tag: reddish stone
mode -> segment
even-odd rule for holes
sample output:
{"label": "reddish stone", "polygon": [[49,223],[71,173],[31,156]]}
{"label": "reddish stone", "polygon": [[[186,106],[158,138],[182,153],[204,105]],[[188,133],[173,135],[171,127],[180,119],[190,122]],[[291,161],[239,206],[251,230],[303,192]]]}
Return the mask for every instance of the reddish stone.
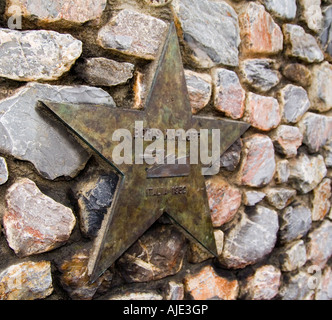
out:
{"label": "reddish stone", "polygon": [[184,280],[185,290],[194,300],[205,300],[212,299],[231,300],[235,300],[237,297],[239,289],[238,280],[229,280],[223,277],[219,276],[211,266],[205,266],[199,273],[192,275],[187,275]]}
{"label": "reddish stone", "polygon": [[246,103],[246,109],[245,120],[249,122],[252,126],[260,130],[264,131],[268,131],[278,126],[281,120],[281,116],[278,102],[275,98],[258,95],[250,92],[247,96]]}
{"label": "reddish stone", "polygon": [[215,70],[214,75],[214,103],[217,110],[225,113],[225,115],[234,119],[238,119],[242,117],[244,112],[245,106],[245,92],[241,85],[239,80],[235,72],[225,69],[220,68]]}
{"label": "reddish stone", "polygon": [[244,156],[239,173],[238,178],[240,184],[249,186],[254,187],[262,187],[270,183],[273,177],[275,169],[276,164],[275,163],[273,143],[269,137],[260,134],[256,134],[244,139]]}
{"label": "reddish stone", "polygon": [[242,41],[241,43],[243,52],[249,54],[275,54],[282,50],[283,46],[283,36],[280,28],[273,20],[270,14],[266,12],[263,5],[259,5],[253,2],[250,2],[239,16],[240,32]]}
{"label": "reddish stone", "polygon": [[281,273],[280,270],[271,265],[266,265],[257,269],[253,275],[249,277],[245,280],[245,285],[241,289],[241,296],[248,300],[270,300],[277,295],[280,284]]}
{"label": "reddish stone", "polygon": [[62,245],[68,240],[76,222],[75,216],[73,215],[72,210],[55,201],[41,192],[33,181],[25,178],[10,186],[6,195],[6,209],[3,220],[3,225],[5,229],[6,237],[10,247],[21,257],[37,254],[49,251]]}
{"label": "reddish stone", "polygon": [[275,130],[271,134],[271,138],[274,144],[275,149],[279,152],[284,155],[288,158],[293,157],[297,155],[297,150],[302,144],[303,136],[298,128],[293,126],[281,125]]}
{"label": "reddish stone", "polygon": [[238,189],[233,187],[220,177],[216,176],[206,181],[206,186],[211,214],[213,226],[215,227],[219,227],[233,219],[241,204],[241,193]]}
{"label": "reddish stone", "polygon": [[314,196],[312,200],[312,220],[315,221],[323,220],[329,211],[331,206],[331,180],[327,178],[325,178],[313,192]]}

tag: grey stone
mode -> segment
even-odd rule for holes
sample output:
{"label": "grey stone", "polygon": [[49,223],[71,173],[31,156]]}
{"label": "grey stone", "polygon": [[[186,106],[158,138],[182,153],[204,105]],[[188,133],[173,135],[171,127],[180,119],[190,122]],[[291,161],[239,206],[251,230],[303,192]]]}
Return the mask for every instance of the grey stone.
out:
{"label": "grey stone", "polygon": [[254,206],[265,198],[266,194],[263,192],[262,192],[251,190],[244,192],[243,203],[247,206]]}
{"label": "grey stone", "polygon": [[322,273],[321,280],[316,290],[315,300],[332,300],[332,271],[331,269],[328,265],[323,271]]}
{"label": "grey stone", "polygon": [[149,60],[154,60],[163,42],[164,37],[163,37],[167,29],[167,24],[162,20],[132,10],[124,9],[114,16],[104,27],[99,30],[97,41],[99,45],[106,49],[110,49],[127,55]]}
{"label": "grey stone", "polygon": [[276,183],[279,184],[287,183],[290,173],[289,163],[287,159],[278,161],[276,165],[275,180]]}
{"label": "grey stone", "polygon": [[13,184],[8,190],[6,196],[6,208],[3,220],[3,224],[7,240],[9,245],[19,257],[24,257],[49,251],[62,245],[68,240],[75,225],[76,221],[71,209],[55,201],[41,192],[33,181],[25,178]]}
{"label": "grey stone", "polygon": [[324,147],[324,151],[325,161],[326,167],[331,168],[332,166],[332,139],[326,143]]}
{"label": "grey stone", "polygon": [[6,160],[2,157],[0,157],[0,185],[1,185],[5,184],[8,180],[8,177],[9,175]]}
{"label": "grey stone", "polygon": [[322,268],[324,267],[328,260],[332,255],[332,222],[328,220],[324,220],[319,227],[310,232],[308,236],[309,241],[307,243],[308,260]]}
{"label": "grey stone", "polygon": [[238,47],[240,43],[240,38],[238,20],[237,15],[232,7],[223,1],[218,2],[206,0],[173,0],[172,4],[181,33],[185,42],[191,53],[190,57],[195,64],[200,67],[207,68],[222,64],[228,66],[238,66]]}
{"label": "grey stone", "polygon": [[314,296],[314,290],[311,290],[308,285],[311,275],[310,275],[303,271],[301,271],[294,275],[292,274],[284,274],[283,280],[283,284],[280,289],[278,295],[281,300],[312,300]]}
{"label": "grey stone", "polygon": [[296,191],[292,189],[286,188],[270,188],[266,190],[266,198],[271,205],[280,210],[284,208],[292,201],[296,194]]}
{"label": "grey stone", "polygon": [[13,265],[4,270],[0,275],[0,300],[30,300],[43,299],[50,295],[53,291],[51,268],[51,263],[48,261],[43,261],[37,262],[28,261]]}
{"label": "grey stone", "polygon": [[239,163],[241,158],[241,152],[243,144],[241,139],[238,139],[220,158],[220,166],[221,168],[231,172],[235,171],[235,170]]}
{"label": "grey stone", "polygon": [[75,70],[84,81],[91,85],[98,86],[110,86],[108,87],[124,84],[133,77],[133,74],[135,66],[133,64],[124,62],[118,62],[110,59],[102,58],[89,58],[82,63],[78,64]]}
{"label": "grey stone", "polygon": [[280,80],[280,75],[278,71],[274,70],[274,65],[275,61],[270,59],[249,59],[243,60],[240,64],[240,68],[244,81],[250,85],[256,90],[264,92],[269,90],[278,84]]}
{"label": "grey stone", "polygon": [[297,8],[296,4],[296,0],[261,0],[261,1],[265,6],[268,11],[272,13],[276,16],[281,19],[290,20],[294,19],[296,15]]}
{"label": "grey stone", "polygon": [[290,167],[290,174],[289,181],[292,186],[301,193],[305,194],[313,190],[322,180],[326,176],[327,172],[323,157],[321,155],[315,156],[307,156],[306,154],[302,154],[298,157],[294,158],[289,161]]}
{"label": "grey stone", "polygon": [[240,83],[239,79],[236,73],[232,71],[222,68],[218,68],[213,71],[213,80],[214,88],[213,93],[214,106],[216,110],[220,111],[225,113],[225,115],[234,119],[238,119],[242,117],[244,112],[245,106],[245,91],[242,87]]}
{"label": "grey stone", "polygon": [[298,241],[288,244],[284,247],[282,248],[280,253],[279,255],[279,259],[281,266],[281,270],[284,271],[288,272],[293,271],[301,267],[305,264],[307,259],[306,256],[306,248],[303,240],[298,240]]}
{"label": "grey stone", "polygon": [[129,292],[121,294],[116,294],[107,296],[100,298],[103,300],[134,300],[147,300],[145,301],[152,300],[150,301],[157,300],[163,300],[163,297],[155,291],[148,291],[144,292]]}
{"label": "grey stone", "polygon": [[305,32],[303,28],[297,25],[285,24],[283,26],[283,30],[285,41],[287,44],[286,53],[288,56],[297,58],[301,60],[309,63],[320,62],[324,60],[324,55],[317,43],[316,39],[310,34]]}
{"label": "grey stone", "polygon": [[212,89],[212,80],[210,75],[201,73],[194,72],[190,70],[185,70],[185,77],[188,90],[191,107],[193,114],[197,114],[201,110],[209,103],[211,97]]}
{"label": "grey stone", "polygon": [[322,64],[314,66],[312,69],[312,83],[308,91],[309,96],[311,104],[311,110],[322,112],[329,111],[332,107],[332,92],[330,89],[332,86],[332,65],[327,62],[323,62]]}
{"label": "grey stone", "polygon": [[303,135],[303,142],[308,148],[310,153],[315,153],[319,151],[332,137],[332,117],[317,114],[308,112],[304,116],[298,124],[299,129]]}
{"label": "grey stone", "polygon": [[275,150],[289,158],[293,157],[297,155],[297,150],[302,144],[303,136],[299,129],[296,127],[284,125],[281,125],[271,133],[270,136],[274,144]]}
{"label": "grey stone", "polygon": [[277,232],[279,227],[278,220],[278,216],[276,212],[265,207],[259,205],[251,209],[247,208],[246,213],[242,214],[240,221],[236,224],[225,234],[224,247],[222,254],[219,258],[220,263],[227,268],[231,268],[238,269],[256,263],[272,251],[276,242],[277,236]]}
{"label": "grey stone", "polygon": [[17,6],[20,8],[23,17],[33,21],[37,20],[39,24],[60,23],[66,27],[84,23],[88,21],[100,18],[106,6],[107,0],[73,0],[69,2],[65,0],[29,0],[23,1],[11,0],[7,0],[7,10],[12,6]]}
{"label": "grey stone", "polygon": [[330,5],[323,10],[323,18],[324,16],[323,22],[323,26],[322,31],[320,34],[320,40],[322,44],[325,51],[332,57],[332,26],[331,28],[332,22],[332,5]]}
{"label": "grey stone", "polygon": [[280,104],[282,111],[282,118],[283,122],[288,123],[294,123],[298,122],[309,108],[310,106],[310,102],[306,90],[301,87],[289,84],[279,91],[279,98]]}
{"label": "grey stone", "polygon": [[19,81],[55,80],[62,76],[65,72],[69,71],[71,67],[80,56],[82,52],[82,42],[67,34],[62,34],[52,31],[41,30],[23,31],[19,31],[7,29],[0,29],[0,77],[8,78]]}
{"label": "grey stone", "polygon": [[168,284],[168,290],[166,298],[166,300],[184,300],[184,285],[181,283],[173,281],[170,281]]}
{"label": "grey stone", "polygon": [[108,208],[111,206],[118,180],[118,176],[116,174],[112,173],[99,172],[95,173],[88,171],[75,188],[79,214],[80,218],[80,227],[84,236],[91,238],[96,237]]}
{"label": "grey stone", "polygon": [[302,8],[302,18],[306,23],[309,29],[313,30],[314,32],[318,32],[320,31],[322,27],[323,19],[321,8],[321,0],[299,0],[300,5]]}
{"label": "grey stone", "polygon": [[311,212],[309,208],[303,205],[295,204],[290,206],[283,210],[280,216],[281,220],[280,221],[280,229],[279,234],[282,242],[290,242],[294,240],[299,239],[306,235],[310,228],[312,223]]}
{"label": "grey stone", "polygon": [[32,162],[40,174],[47,179],[54,179],[61,176],[68,176],[73,177],[83,168],[89,157],[88,154],[64,128],[59,127],[58,123],[36,110],[38,100],[48,100],[60,103],[87,103],[106,104],[111,107],[115,107],[115,103],[110,95],[101,89],[85,86],[54,86],[43,84],[32,83],[21,89],[13,96],[4,100],[0,101],[0,148],[1,152],[9,154],[19,159]]}

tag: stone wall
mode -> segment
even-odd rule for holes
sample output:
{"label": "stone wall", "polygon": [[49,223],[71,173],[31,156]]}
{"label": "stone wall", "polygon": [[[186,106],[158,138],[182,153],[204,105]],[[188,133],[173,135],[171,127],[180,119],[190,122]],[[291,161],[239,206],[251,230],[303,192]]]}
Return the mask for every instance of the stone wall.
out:
{"label": "stone wall", "polygon": [[[0,0],[0,99],[0,211],[2,231],[0,238],[0,299],[294,299],[332,299],[332,221],[331,200],[332,134],[332,26],[332,6],[330,0],[262,0],[258,1],[186,0],[78,0],[72,1],[36,0]],[[57,102],[106,104],[113,107],[142,109],[154,71],[154,62],[163,43],[167,24],[175,20],[180,42],[193,114],[227,117],[236,121],[246,121],[252,126],[220,159],[222,169],[218,175],[206,179],[206,183],[219,258],[210,257],[196,244],[191,242],[163,216],[102,276],[93,284],[88,283],[87,268],[90,247],[114,193],[117,177],[97,156],[82,146],[62,127],[42,114],[37,107],[39,100],[46,99]]]}

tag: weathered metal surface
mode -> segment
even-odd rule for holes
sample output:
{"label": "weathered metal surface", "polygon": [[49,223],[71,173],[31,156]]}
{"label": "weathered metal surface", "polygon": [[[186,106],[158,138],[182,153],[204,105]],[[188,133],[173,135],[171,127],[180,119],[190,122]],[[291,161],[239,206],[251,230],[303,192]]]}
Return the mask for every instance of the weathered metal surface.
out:
{"label": "weathered metal surface", "polygon": [[[156,128],[164,132],[168,129],[182,129],[187,130],[195,128],[221,129],[221,154],[248,129],[249,124],[227,120],[221,120],[192,116],[178,41],[174,25],[172,23],[162,52],[146,105],[143,111],[110,108],[102,105],[79,105],[57,104],[44,101],[49,110],[69,128],[75,134],[103,158],[116,168],[121,176],[112,205],[105,217],[94,243],[89,262],[88,271],[93,281],[116,261],[163,213],[167,213],[177,225],[181,226],[188,236],[194,239],[210,252],[217,255],[204,178],[201,173],[201,164],[176,164],[172,169],[169,165],[125,164],[115,166],[112,160],[112,154],[117,143],[112,142],[112,135],[115,130],[122,128],[128,129],[135,137],[135,121],[143,121],[143,128]],[[133,151],[133,164],[135,154]]]}

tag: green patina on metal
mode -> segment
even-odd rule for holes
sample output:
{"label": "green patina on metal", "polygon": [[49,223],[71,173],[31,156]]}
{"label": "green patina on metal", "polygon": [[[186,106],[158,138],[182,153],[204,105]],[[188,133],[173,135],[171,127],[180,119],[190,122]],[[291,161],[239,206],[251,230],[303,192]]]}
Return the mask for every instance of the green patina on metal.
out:
{"label": "green patina on metal", "polygon": [[115,166],[112,162],[112,153],[117,144],[111,141],[114,130],[125,128],[134,134],[135,126],[135,121],[143,121],[143,128],[157,128],[164,132],[168,129],[221,129],[221,153],[225,152],[250,126],[246,123],[229,120],[192,116],[183,68],[178,40],[174,24],[171,24],[164,48],[162,52],[144,111],[122,109],[99,105],[82,105],[58,104],[45,101],[42,103],[75,134],[103,158],[117,169],[121,177],[112,204],[104,219],[93,246],[88,266],[88,271],[93,281],[114,263],[164,212],[192,238],[199,242],[202,246],[212,254],[217,255],[213,230],[205,185],[205,179],[201,172],[202,165],[198,164],[186,164],[161,167],[145,164],[124,164]]}

